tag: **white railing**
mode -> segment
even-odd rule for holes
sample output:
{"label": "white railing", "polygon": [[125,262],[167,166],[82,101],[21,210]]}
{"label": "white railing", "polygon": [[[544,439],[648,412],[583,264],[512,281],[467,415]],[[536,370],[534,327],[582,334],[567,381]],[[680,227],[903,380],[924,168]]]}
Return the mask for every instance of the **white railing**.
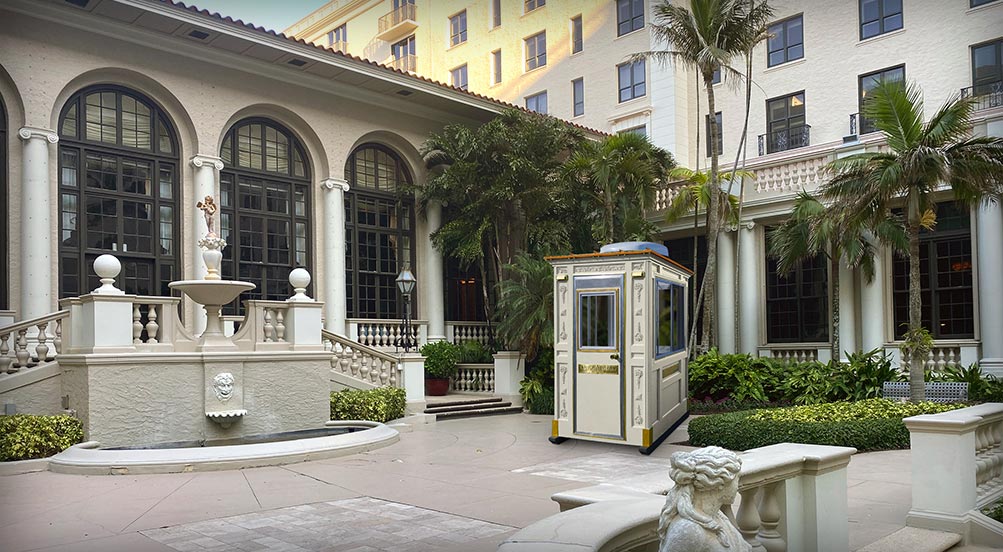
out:
{"label": "white railing", "polygon": [[810,191],[822,183],[824,170],[830,156],[826,153],[805,158],[796,158],[772,165],[753,169],[755,177],[755,189],[757,193],[797,192],[803,189]]}
{"label": "white railing", "polygon": [[180,341],[193,342],[194,338],[181,322],[179,315],[179,307],[182,299],[178,297],[137,296],[133,302],[132,316],[133,322],[132,328],[133,344],[138,346],[142,345],[144,350],[152,350],[171,349]]}
{"label": "white railing", "polygon": [[678,181],[660,185],[655,192],[654,211],[659,212],[668,209],[675,197],[679,192],[682,187],[686,185],[686,182]]}
{"label": "white railing", "polygon": [[63,322],[69,315],[69,310],[61,310],[56,312],[32,319],[22,321],[0,328],[0,374],[8,374],[36,366],[41,363],[54,360],[62,348]]}
{"label": "white railing", "polygon": [[927,369],[936,372],[942,371],[948,367],[956,367],[962,365],[961,354],[961,346],[957,345],[935,345],[930,351],[925,367]]}
{"label": "white railing", "polygon": [[[737,515],[727,512],[754,551],[784,552],[817,551],[846,552],[849,548],[849,530],[846,488],[846,469],[855,448],[784,443],[750,450],[741,455],[743,463],[739,481],[739,503]],[[502,552],[528,552],[540,549],[545,542],[551,552],[593,551],[612,552],[637,552],[654,550],[658,542],[656,530],[665,495],[672,483],[664,469],[652,475],[653,481],[631,480],[632,488],[606,484],[558,493],[551,498],[561,505],[562,513],[537,522],[516,533],[498,549]]]}
{"label": "white railing", "polygon": [[452,391],[464,393],[478,393],[493,394],[495,391],[495,368],[494,364],[458,364],[457,374],[451,379],[450,383]]}
{"label": "white railing", "polygon": [[246,315],[239,328],[232,338],[236,342],[249,342],[254,344],[254,348],[268,348],[283,347],[287,345],[285,320],[288,314],[289,304],[285,301],[250,300],[245,302],[246,308]]}
{"label": "white railing", "polygon": [[[366,346],[387,351],[396,349],[403,334],[401,320],[383,319],[348,319],[349,336],[354,340]],[[419,347],[425,343],[427,334],[427,321],[419,320],[412,320],[412,339]]]}
{"label": "white railing", "polygon": [[760,348],[760,356],[766,356],[786,362],[805,362],[818,360],[818,347],[807,347],[794,345],[792,346],[773,346]]}
{"label": "white railing", "polygon": [[322,339],[326,348],[334,353],[331,362],[332,370],[379,387],[403,387],[403,375],[400,364],[397,358],[386,353],[345,338],[327,330],[322,330]]}
{"label": "white railing", "polygon": [[446,321],[446,332],[447,338],[450,338],[454,344],[459,344],[466,341],[476,341],[484,345],[488,345],[491,341],[492,333],[491,326],[486,322]]}

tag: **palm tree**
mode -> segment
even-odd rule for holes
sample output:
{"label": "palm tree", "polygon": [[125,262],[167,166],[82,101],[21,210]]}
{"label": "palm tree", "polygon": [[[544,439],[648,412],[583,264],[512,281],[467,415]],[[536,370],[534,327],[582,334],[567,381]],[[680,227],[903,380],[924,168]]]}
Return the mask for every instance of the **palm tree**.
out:
{"label": "palm tree", "polygon": [[[982,202],[1003,200],[1003,138],[971,136],[974,101],[956,96],[947,101],[927,122],[923,123],[924,105],[921,90],[914,85],[903,86],[902,82],[885,82],[873,90],[863,109],[863,114],[886,138],[888,151],[862,153],[835,160],[828,167],[834,177],[820,188],[820,195],[827,203],[836,204],[873,231],[887,221],[899,221],[908,240],[909,288],[907,343],[910,378],[910,399],[918,402],[924,398],[924,366],[926,353],[922,347],[909,346],[910,337],[922,334],[919,240],[920,229],[935,223],[934,193],[944,185],[951,188],[957,200],[972,206]],[[902,216],[892,214],[892,206],[902,206]]]}
{"label": "palm tree", "polygon": [[[689,0],[689,9],[675,5],[669,0],[665,0],[655,8],[655,21],[652,25],[653,36],[671,49],[646,52],[636,56],[652,58],[659,61],[678,63],[696,70],[702,80],[707,95],[710,137],[717,135],[717,129],[713,79],[714,73],[720,70],[722,77],[742,78],[742,74],[730,66],[736,57],[745,55],[762,36],[762,32],[774,12],[765,1],[749,0]],[[719,154],[714,147],[711,151],[709,215],[707,229],[708,247],[708,259],[704,281],[714,281],[716,274],[716,253],[721,224],[719,217],[722,193],[718,184]],[[716,296],[714,285],[706,286],[704,305],[704,328],[702,348],[707,349],[716,342],[711,322],[716,308]]]}
{"label": "palm tree", "polygon": [[516,346],[525,353],[529,361],[535,360],[539,348],[552,346],[554,326],[553,321],[553,270],[548,262],[521,252],[509,267],[511,277],[498,283],[497,330],[502,342],[508,346]]}
{"label": "palm tree", "polygon": [[[826,255],[830,263],[831,283],[831,350],[833,360],[839,360],[841,353],[839,330],[839,317],[840,259],[851,269],[861,268],[867,282],[872,281],[874,276],[875,245],[869,232],[850,212],[839,206],[826,206],[816,197],[802,190],[795,199],[791,215],[787,220],[768,235],[768,253],[778,261],[778,273],[789,273],[801,263],[819,255]],[[878,222],[874,230],[879,241],[902,247],[905,243],[905,237],[899,224],[894,219],[886,219]]]}
{"label": "palm tree", "polygon": [[674,165],[671,155],[666,151],[653,145],[646,137],[631,133],[625,133],[610,136],[601,141],[587,141],[580,144],[563,167],[563,175],[571,190],[584,195],[591,207],[595,239],[607,244],[624,239],[626,225],[637,226],[635,221],[628,222],[628,217],[635,217],[652,204],[657,186]]}

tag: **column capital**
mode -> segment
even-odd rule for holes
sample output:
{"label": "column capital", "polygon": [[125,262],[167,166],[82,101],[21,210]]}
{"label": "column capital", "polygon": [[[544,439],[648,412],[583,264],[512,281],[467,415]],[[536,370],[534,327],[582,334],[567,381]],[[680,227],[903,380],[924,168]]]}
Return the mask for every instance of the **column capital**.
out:
{"label": "column capital", "polygon": [[191,164],[196,168],[200,168],[204,166],[208,166],[218,171],[224,169],[224,164],[221,158],[219,157],[207,155],[197,154],[190,159]]}
{"label": "column capital", "polygon": [[755,221],[751,220],[744,220],[740,222],[738,226],[747,230],[753,230],[756,224]]}
{"label": "column capital", "polygon": [[341,178],[330,177],[324,179],[320,181],[320,186],[326,190],[332,190],[339,188],[344,192],[349,191],[350,187],[347,181]]}
{"label": "column capital", "polygon": [[18,134],[21,139],[28,140],[34,138],[47,140],[50,144],[55,144],[59,141],[58,134],[51,130],[37,127],[26,127],[19,128]]}

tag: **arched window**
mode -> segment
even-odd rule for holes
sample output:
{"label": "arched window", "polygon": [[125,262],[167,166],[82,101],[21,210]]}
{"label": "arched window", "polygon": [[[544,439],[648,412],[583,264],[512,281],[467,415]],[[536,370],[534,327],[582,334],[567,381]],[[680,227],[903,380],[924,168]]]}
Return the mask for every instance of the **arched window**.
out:
{"label": "arched window", "polygon": [[[0,212],[4,221],[9,220],[10,213],[9,209],[7,180],[9,169],[7,153],[7,119],[5,105],[0,97]],[[3,222],[0,226],[0,310],[9,309],[9,242],[7,224]]]}
{"label": "arched window", "polygon": [[178,187],[179,147],[175,132],[165,112],[143,94],[121,87],[102,85],[84,89],[72,97],[63,108],[59,125],[59,180],[60,220],[59,225],[60,295],[64,297],[85,293],[98,285],[97,277],[90,268],[94,258],[107,252],[116,255],[123,265],[119,286],[129,293],[171,295],[167,284],[178,277],[178,260],[181,254],[178,238]]}
{"label": "arched window", "polygon": [[414,202],[409,190],[412,178],[407,166],[397,153],[384,146],[376,144],[366,144],[357,148],[350,156],[346,166],[346,174],[351,190],[346,196],[346,229],[347,307],[349,317],[362,318],[399,318],[402,310],[395,279],[406,263],[414,267]]}
{"label": "arched window", "polygon": [[[245,294],[242,299],[285,300],[292,294],[287,277],[293,268],[310,266],[310,246],[311,238],[309,169],[304,147],[290,131],[275,121],[250,117],[233,125],[224,136],[220,155],[224,163],[220,184],[220,222],[221,236],[227,243],[222,264],[222,277],[255,283],[258,288]],[[226,308],[224,312],[235,313],[241,311],[242,305],[234,303]]]}

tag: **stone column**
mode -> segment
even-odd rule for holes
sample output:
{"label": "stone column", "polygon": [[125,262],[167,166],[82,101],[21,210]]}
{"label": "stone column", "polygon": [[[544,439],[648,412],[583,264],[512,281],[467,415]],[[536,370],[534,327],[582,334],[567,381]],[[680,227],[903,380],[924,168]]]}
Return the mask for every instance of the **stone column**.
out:
{"label": "stone column", "polygon": [[739,347],[738,352],[758,356],[760,328],[759,306],[762,300],[761,295],[762,286],[759,277],[761,273],[760,253],[757,247],[755,225],[754,221],[743,221],[738,230],[738,237],[740,241],[740,257],[739,261],[740,279],[739,311],[741,316],[741,333],[737,340]]}
{"label": "stone column", "polygon": [[424,273],[421,279],[425,282],[423,299],[428,323],[428,341],[438,341],[446,339],[445,328],[445,307],[444,303],[445,287],[445,279],[442,254],[434,245],[430,238],[431,234],[438,230],[441,225],[441,204],[436,201],[431,201],[426,205],[427,240],[422,271]]}
{"label": "stone column", "polygon": [[1003,377],[1003,309],[999,306],[1003,295],[1003,212],[999,204],[980,206],[977,212],[978,291],[980,328],[982,353],[979,363],[983,373],[993,374],[997,377]]}
{"label": "stone column", "polygon": [[[208,227],[201,212],[194,211],[196,202],[200,202],[207,196],[213,196],[216,203],[220,205],[218,178],[219,171],[223,170],[224,164],[221,158],[213,156],[200,154],[192,157],[190,161],[194,168],[193,197],[189,205],[184,205],[184,210],[190,209],[195,213],[187,245],[191,252],[191,262],[194,269],[193,279],[202,279],[209,273],[202,255],[202,250],[197,244],[208,232]],[[201,334],[206,328],[206,315],[204,309],[196,307],[194,313],[195,334]],[[219,216],[217,212],[217,222]]]}
{"label": "stone column", "polygon": [[856,337],[857,321],[855,302],[855,284],[854,271],[846,266],[842,261],[839,265],[839,329],[839,358],[841,362],[847,362],[847,352],[855,352],[858,348]]}
{"label": "stone column", "polygon": [[324,270],[323,274],[325,306],[325,325],[327,329],[341,336],[347,336],[346,265],[345,212],[345,194],[349,189],[349,184],[344,179],[329,177],[321,182],[324,198]]}
{"label": "stone column", "polygon": [[56,264],[52,262],[51,242],[52,238],[51,213],[58,210],[58,202],[53,202],[50,194],[49,168],[50,146],[58,143],[58,135],[50,130],[24,126],[18,133],[23,142],[22,161],[20,267],[21,290],[19,319],[24,320],[41,316],[53,311],[55,306],[52,294],[52,275],[56,271]]}
{"label": "stone column", "polygon": [[717,318],[716,325],[718,334],[718,348],[721,353],[736,353],[736,337],[734,333],[734,322],[736,310],[736,306],[734,302],[735,274],[734,270],[736,229],[732,227],[725,227],[719,235],[717,254]]}
{"label": "stone column", "polygon": [[887,275],[884,264],[885,248],[879,247],[875,249],[874,277],[871,282],[867,282],[865,277],[861,273],[861,310],[860,314],[861,348],[864,352],[884,347],[886,330],[885,294]]}

